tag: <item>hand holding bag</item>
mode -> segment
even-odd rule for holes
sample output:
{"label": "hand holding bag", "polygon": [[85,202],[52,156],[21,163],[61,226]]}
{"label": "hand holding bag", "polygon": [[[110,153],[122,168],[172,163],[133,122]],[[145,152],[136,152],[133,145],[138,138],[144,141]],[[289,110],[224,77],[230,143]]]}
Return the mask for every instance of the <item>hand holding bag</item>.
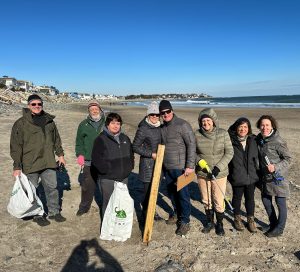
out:
{"label": "hand holding bag", "polygon": [[38,215],[43,215],[44,213],[43,205],[36,193],[36,189],[32,183],[28,180],[25,174],[21,173],[21,176],[16,177],[16,179],[9,201],[7,208],[8,212],[13,216],[17,218],[21,218]]}

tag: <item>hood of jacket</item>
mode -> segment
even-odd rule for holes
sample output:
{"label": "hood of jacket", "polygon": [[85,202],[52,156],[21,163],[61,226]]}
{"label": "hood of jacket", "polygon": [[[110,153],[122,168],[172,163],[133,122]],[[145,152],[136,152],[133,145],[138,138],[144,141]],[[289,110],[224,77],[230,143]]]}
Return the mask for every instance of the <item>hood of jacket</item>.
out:
{"label": "hood of jacket", "polygon": [[214,109],[210,108],[206,108],[200,112],[199,115],[198,119],[199,127],[200,129],[201,127],[201,120],[203,117],[204,116],[208,116],[212,119],[214,124],[217,130],[219,127],[219,122],[216,112],[215,113]]}

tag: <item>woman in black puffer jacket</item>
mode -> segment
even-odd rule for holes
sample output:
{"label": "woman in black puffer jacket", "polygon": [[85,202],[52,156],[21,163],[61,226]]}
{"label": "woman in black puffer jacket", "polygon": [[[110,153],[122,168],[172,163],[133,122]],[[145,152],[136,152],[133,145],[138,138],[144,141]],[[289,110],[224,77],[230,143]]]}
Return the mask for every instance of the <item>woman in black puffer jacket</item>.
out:
{"label": "woman in black puffer jacket", "polygon": [[241,201],[244,194],[245,199],[245,204],[247,215],[247,226],[249,231],[253,233],[258,231],[257,230],[254,220],[254,214],[255,204],[254,199],[255,183],[259,181],[259,171],[258,148],[255,140],[256,136],[252,134],[250,121],[246,118],[242,117],[237,119],[233,125],[231,125],[228,131],[231,139],[234,151],[234,155],[229,165],[229,170],[228,181],[232,184],[233,195],[232,202],[234,209],[234,227],[239,231],[245,230],[240,216]]}
{"label": "woman in black puffer jacket", "polygon": [[[144,187],[143,208],[144,215],[146,214],[149,198],[152,178],[157,149],[159,144],[161,143],[160,118],[158,103],[157,102],[153,102],[149,104],[147,111],[147,115],[140,123],[133,142],[133,151],[140,155],[139,172],[139,180],[143,183]],[[155,220],[160,219],[156,213]]]}

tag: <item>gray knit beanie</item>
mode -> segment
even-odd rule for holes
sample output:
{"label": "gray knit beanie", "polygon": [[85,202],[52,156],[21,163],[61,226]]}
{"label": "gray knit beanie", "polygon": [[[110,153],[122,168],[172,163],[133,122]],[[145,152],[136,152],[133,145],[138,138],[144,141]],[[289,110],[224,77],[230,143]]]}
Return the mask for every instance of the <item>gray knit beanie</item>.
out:
{"label": "gray knit beanie", "polygon": [[152,114],[159,114],[159,106],[157,102],[155,101],[151,102],[148,106],[147,113],[147,115]]}

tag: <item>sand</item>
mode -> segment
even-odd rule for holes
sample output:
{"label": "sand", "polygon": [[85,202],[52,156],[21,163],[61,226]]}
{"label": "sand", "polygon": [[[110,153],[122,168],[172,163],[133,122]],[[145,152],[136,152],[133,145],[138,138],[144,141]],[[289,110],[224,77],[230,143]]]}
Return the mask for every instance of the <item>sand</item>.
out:
{"label": "sand", "polygon": [[[220,127],[226,128],[241,116],[249,117],[253,127],[261,114],[271,114],[278,120],[281,134],[287,141],[293,157],[293,162],[288,178],[291,182],[291,196],[288,202],[288,219],[286,229],[282,237],[269,239],[264,235],[262,230],[268,223],[266,214],[260,198],[260,192],[256,191],[256,215],[259,232],[253,235],[247,231],[237,232],[232,228],[232,215],[228,212],[224,225],[226,235],[220,238],[213,232],[207,235],[200,232],[205,219],[203,206],[201,205],[199,191],[195,182],[190,185],[192,200],[191,230],[186,237],[178,237],[175,233],[175,226],[168,225],[163,221],[155,222],[151,241],[148,245],[142,244],[142,236],[137,219],[134,217],[132,237],[124,243],[103,241],[99,239],[99,217],[98,208],[95,201],[89,213],[81,217],[75,216],[80,199],[80,187],[78,181],[79,168],[76,164],[74,148],[77,126],[86,115],[84,106],[70,106],[62,108],[46,105],[45,110],[55,115],[62,141],[72,186],[72,190],[64,192],[62,213],[68,220],[63,223],[52,222],[48,227],[41,227],[31,221],[17,219],[9,215],[6,208],[14,181],[12,174],[12,161],[9,154],[9,144],[11,128],[16,119],[22,115],[20,110],[4,112],[0,114],[1,127],[0,150],[1,173],[0,180],[1,187],[0,198],[0,271],[12,272],[21,271],[153,271],[158,267],[157,271],[300,271],[299,203],[300,199],[298,168],[300,157],[300,123],[299,119],[300,109],[216,109],[220,122]],[[144,116],[147,109],[127,106],[107,106],[103,107],[107,111],[116,111],[123,117],[124,123],[123,130],[133,140],[137,125]],[[197,129],[197,119],[200,108],[189,109],[175,108],[176,115],[190,122],[193,128]],[[141,187],[136,180],[138,169],[138,156],[136,156],[136,163],[130,182],[130,191],[136,201]],[[159,214],[166,219],[168,215],[169,198],[160,193],[158,210]],[[231,189],[228,183],[227,194],[231,196]]]}

